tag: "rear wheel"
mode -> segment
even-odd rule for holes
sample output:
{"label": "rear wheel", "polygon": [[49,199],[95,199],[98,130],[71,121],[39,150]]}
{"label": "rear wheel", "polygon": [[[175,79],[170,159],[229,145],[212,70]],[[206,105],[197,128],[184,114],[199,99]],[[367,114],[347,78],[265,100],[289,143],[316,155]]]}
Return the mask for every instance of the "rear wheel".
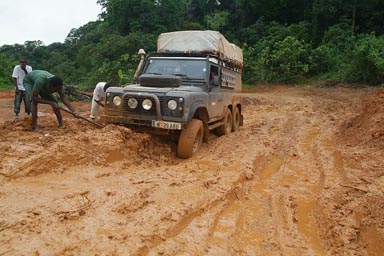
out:
{"label": "rear wheel", "polygon": [[232,116],[231,111],[228,107],[226,110],[226,112],[223,122],[224,120],[224,124],[217,128],[216,129],[216,134],[219,136],[225,135],[230,133],[232,130]]}
{"label": "rear wheel", "polygon": [[238,130],[239,130],[240,126],[240,112],[238,107],[236,107],[233,113],[233,118],[232,131],[234,132]]}
{"label": "rear wheel", "polygon": [[195,153],[197,153],[200,147],[201,147],[203,136],[203,122],[200,120],[196,119],[192,119],[188,124],[186,128],[182,130],[181,134],[179,138],[177,155],[181,158],[188,158],[192,157]]}

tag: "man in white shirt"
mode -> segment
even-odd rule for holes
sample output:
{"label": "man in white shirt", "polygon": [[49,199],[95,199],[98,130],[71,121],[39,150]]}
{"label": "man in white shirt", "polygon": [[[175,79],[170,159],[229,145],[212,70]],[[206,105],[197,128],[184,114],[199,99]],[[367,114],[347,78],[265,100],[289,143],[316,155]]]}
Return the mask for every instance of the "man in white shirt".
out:
{"label": "man in white shirt", "polygon": [[28,65],[27,66],[27,61],[24,59],[20,59],[20,64],[15,66],[12,75],[13,82],[15,86],[15,92],[14,107],[15,117],[16,121],[19,117],[19,115],[21,104],[24,100],[25,112],[29,115],[31,111],[30,106],[30,105],[27,101],[27,99],[24,86],[23,85],[23,80],[26,74],[27,74],[32,71],[32,67]]}
{"label": "man in white shirt", "polygon": [[102,105],[100,106],[104,107],[103,101],[105,101],[106,97],[106,90],[112,85],[106,82],[98,82],[96,86],[93,93],[92,103],[91,110],[90,118],[93,119],[94,119],[98,116],[97,115],[99,109],[99,105]]}

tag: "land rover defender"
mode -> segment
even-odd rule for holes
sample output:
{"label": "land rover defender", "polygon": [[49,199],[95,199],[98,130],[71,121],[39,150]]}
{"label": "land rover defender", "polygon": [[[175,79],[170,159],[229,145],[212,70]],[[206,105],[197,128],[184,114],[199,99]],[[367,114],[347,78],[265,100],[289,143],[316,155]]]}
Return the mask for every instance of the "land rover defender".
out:
{"label": "land rover defender", "polygon": [[243,61],[242,52],[240,48],[228,42],[221,33],[214,31],[180,31],[160,34],[158,38],[156,54],[152,54],[144,58],[144,51],[140,49],[141,60],[134,78],[133,84],[122,87],[111,87],[107,89],[107,94],[103,118],[104,122],[125,125],[135,130],[175,137],[178,141],[177,155],[182,158],[188,158],[194,155],[199,149],[203,140],[207,140],[209,131],[215,131],[218,136],[224,135],[237,130],[243,125],[241,90],[241,77]]}

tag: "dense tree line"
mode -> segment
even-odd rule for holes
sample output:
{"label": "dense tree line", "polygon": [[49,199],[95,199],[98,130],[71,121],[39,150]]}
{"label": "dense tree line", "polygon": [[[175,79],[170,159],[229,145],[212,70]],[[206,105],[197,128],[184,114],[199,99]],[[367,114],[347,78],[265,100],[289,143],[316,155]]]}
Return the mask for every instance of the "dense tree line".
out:
{"label": "dense tree line", "polygon": [[0,82],[2,86],[11,84],[10,76],[13,67],[21,57],[27,58],[34,69],[44,69],[63,77],[66,84],[74,84],[90,88],[100,81],[113,81],[116,85],[128,82],[134,73],[138,62],[137,50],[141,47],[149,53],[156,51],[156,40],[159,33],[178,30],[205,29],[218,30],[230,41],[240,46],[243,50],[245,65],[243,75],[244,82],[253,84],[257,83],[282,82],[294,83],[311,79],[326,79],[377,85],[384,83],[384,27],[382,21],[384,14],[384,1],[380,0],[359,1],[355,0],[96,0],[103,7],[99,20],[71,30],[63,43],[54,43],[46,46],[40,41],[27,41],[22,45],[5,45],[0,47]]}

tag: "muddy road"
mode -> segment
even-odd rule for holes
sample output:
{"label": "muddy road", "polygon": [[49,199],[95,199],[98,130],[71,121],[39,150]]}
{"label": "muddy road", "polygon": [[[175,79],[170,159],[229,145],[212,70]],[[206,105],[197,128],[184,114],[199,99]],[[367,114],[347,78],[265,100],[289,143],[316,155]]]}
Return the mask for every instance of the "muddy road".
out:
{"label": "muddy road", "polygon": [[[111,125],[98,129],[63,112],[65,127],[59,129],[52,110],[45,107],[39,108],[39,132],[30,132],[30,116],[23,115],[18,121],[13,121],[12,104],[12,93],[0,91],[0,255],[384,255],[384,90],[371,88],[353,89],[343,86],[328,88],[269,86],[244,93],[244,125],[240,131],[219,138],[212,134],[197,156],[187,160],[176,159],[176,143],[146,134],[134,133],[128,128]],[[79,113],[88,116],[91,104],[76,102],[75,107]]]}

